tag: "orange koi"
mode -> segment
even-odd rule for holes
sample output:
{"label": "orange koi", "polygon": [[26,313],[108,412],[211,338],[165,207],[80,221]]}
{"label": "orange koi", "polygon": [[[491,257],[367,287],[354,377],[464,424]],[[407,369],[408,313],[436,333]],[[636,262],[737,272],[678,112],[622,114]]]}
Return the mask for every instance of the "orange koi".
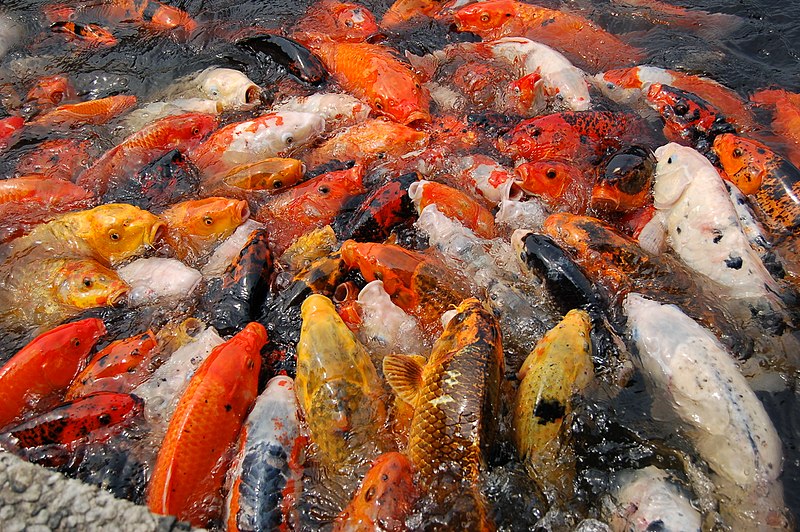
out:
{"label": "orange koi", "polygon": [[79,175],[76,182],[100,195],[104,194],[110,184],[163,156],[173,149],[188,150],[198,145],[218,124],[217,116],[200,113],[189,113],[187,114],[168,116],[156,121],[128,137],[101,157],[90,167]]}
{"label": "orange koi", "polygon": [[397,59],[389,48],[367,43],[338,43],[330,41],[321,43],[314,49],[319,55],[328,70],[346,91],[363,100],[367,101],[375,113],[404,124],[409,124],[416,121],[430,122],[431,118],[429,108],[430,97],[416,73],[406,64]]}
{"label": "orange koi", "polygon": [[70,128],[88,124],[95,125],[104,124],[134,106],[138,99],[132,95],[118,95],[105,98],[72,104],[61,105],[30,122],[29,126],[64,128]]}
{"label": "orange koi", "polygon": [[604,30],[591,21],[575,14],[511,0],[489,0],[464,7],[455,13],[455,24],[459,30],[472,32],[479,35],[485,40],[492,40],[507,36],[525,37],[552,47],[564,54],[578,66],[595,72],[622,66],[640,61],[646,56],[643,51],[625,43],[614,35]]}
{"label": "orange koi", "polygon": [[389,7],[381,21],[381,27],[389,29],[398,26],[418,17],[435,17],[441,9],[444,2],[440,0],[395,0],[395,2]]}
{"label": "orange koi", "polygon": [[111,0],[101,7],[102,12],[110,21],[132,23],[156,31],[169,31],[181,29],[189,35],[196,30],[197,24],[188,13],[182,10],[155,0]]}
{"label": "orange koi", "polygon": [[588,206],[591,189],[594,178],[590,170],[571,163],[555,160],[544,160],[535,162],[523,163],[515,168],[515,185],[528,194],[536,195],[543,200],[553,209],[559,211],[564,210],[581,214],[585,213]]}
{"label": "orange koi", "polygon": [[377,33],[379,28],[374,15],[363,5],[335,0],[323,0],[312,5],[294,28],[291,36],[306,45],[325,40],[331,40],[339,42],[363,42],[372,35]]}
{"label": "orange koi", "polygon": [[173,515],[196,526],[206,526],[220,513],[222,501],[220,495],[227,469],[226,451],[235,442],[245,417],[257,398],[258,377],[261,365],[260,351],[267,341],[267,332],[261,324],[252,322],[228,341],[214,348],[192,378],[173,415],[158,455],[148,490],[147,503],[151,511],[161,514]]}
{"label": "orange koi", "polygon": [[795,166],[800,167],[800,94],[790,92],[780,89],[758,91],[749,98],[754,104],[774,108],[773,115],[772,130],[783,138],[788,158]]}
{"label": "orange koi", "polygon": [[347,506],[337,518],[333,528],[334,532],[349,532],[378,530],[391,531],[407,531],[405,520],[418,496],[418,492],[413,482],[413,468],[409,459],[399,452],[389,452],[383,454],[376,459],[362,481],[361,485]]}
{"label": "orange koi", "polygon": [[457,220],[482,238],[491,239],[495,237],[495,230],[494,217],[488,210],[466,194],[457,189],[438,183],[424,180],[413,183],[409,186],[408,193],[417,206],[417,210],[421,213],[425,207],[432,204],[436,205],[439,211],[447,217]]}
{"label": "orange koi", "polygon": [[92,46],[105,46],[110,47],[116,45],[118,41],[110,31],[97,24],[78,24],[74,22],[66,21],[57,21],[52,24],[50,28],[53,32],[66,34],[69,40],[76,41]]}
{"label": "orange koi", "polygon": [[150,376],[147,365],[158,352],[158,343],[153,332],[149,330],[142,334],[113,342],[95,355],[83,371],[74,379],[65,396],[65,400],[71,400],[98,392],[109,392],[128,393]]}
{"label": "orange koi", "polygon": [[75,89],[67,77],[62,75],[55,75],[42,78],[38,80],[36,84],[28,93],[25,99],[25,103],[34,105],[39,112],[43,111],[47,111],[61,104],[75,100],[77,96]]}
{"label": "orange koi", "polygon": [[205,256],[220,242],[232,234],[238,226],[248,219],[250,213],[247,201],[217,197],[186,201],[173,205],[159,216],[167,222],[168,228],[164,240],[174,250],[177,257],[182,260],[188,259],[192,260]]}
{"label": "orange koi", "polygon": [[88,167],[92,159],[97,155],[95,147],[91,141],[74,138],[63,138],[50,140],[43,142],[34,150],[21,157],[16,168],[17,175],[36,174],[43,174],[51,178],[71,181],[82,171]]}
{"label": "orange koi", "polygon": [[23,118],[19,116],[11,116],[0,120],[0,152],[4,151],[11,146],[15,144],[21,133],[21,131],[25,122]]}
{"label": "orange koi", "polygon": [[0,370],[0,427],[5,427],[25,415],[45,412],[60,401],[73,378],[78,372],[96,341],[107,332],[101,319],[90,318],[59,326],[38,336],[12,357]]}

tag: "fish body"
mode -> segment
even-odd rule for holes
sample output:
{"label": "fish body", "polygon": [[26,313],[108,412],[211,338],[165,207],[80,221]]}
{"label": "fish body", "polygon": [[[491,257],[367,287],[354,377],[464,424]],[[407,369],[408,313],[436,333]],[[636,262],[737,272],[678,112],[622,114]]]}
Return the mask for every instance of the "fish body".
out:
{"label": "fish body", "polygon": [[15,448],[27,449],[52,445],[62,446],[69,451],[74,451],[78,444],[101,441],[108,438],[112,432],[119,429],[118,425],[128,422],[143,412],[143,403],[141,399],[125,393],[103,392],[96,392],[90,395],[66,402],[47,412],[31,418],[20,424],[6,429],[0,436],[8,439]]}
{"label": "fish body", "polygon": [[130,287],[130,292],[128,296],[128,306],[135,307],[152,304],[158,302],[177,301],[185,298],[190,295],[202,280],[202,274],[196,270],[175,259],[159,257],[152,257],[138,259],[118,269],[118,274]]}
{"label": "fish body", "polygon": [[560,159],[571,161],[579,161],[584,160],[595,161],[604,155],[607,149],[618,149],[624,142],[642,138],[642,131],[638,120],[632,115],[626,113],[602,111],[586,111],[556,113],[522,121],[507,134],[498,140],[498,145],[501,151],[517,159],[523,158],[529,161]]}
{"label": "fish body", "polygon": [[649,148],[637,145],[632,145],[623,148],[610,156],[597,177],[597,181],[592,189],[591,204],[594,209],[607,212],[629,212],[642,208],[651,203],[653,181],[656,165],[656,160],[653,152]]}
{"label": "fish body", "polygon": [[597,74],[594,79],[598,88],[607,96],[618,103],[625,104],[633,104],[642,101],[652,84],[667,85],[698,96],[720,110],[727,120],[743,130],[754,130],[758,128],[755,119],[744,101],[736,92],[709,78],[666,69],[650,65],[644,65],[624,69],[612,70]]}
{"label": "fish body", "polygon": [[49,222],[38,226],[28,234],[11,242],[4,251],[6,260],[47,253],[51,256],[63,255],[94,258],[105,264],[115,264],[142,253],[145,249],[153,246],[165,230],[165,224],[159,218],[148,212],[127,204],[117,204],[109,203],[87,210],[64,214]]}
{"label": "fish body", "polygon": [[651,384],[654,394],[666,401],[679,420],[681,429],[685,432],[700,456],[708,463],[713,475],[722,513],[734,528],[753,529],[753,522],[766,529],[781,529],[783,502],[781,486],[777,480],[782,470],[783,455],[781,441],[768,415],[729,354],[713,335],[672,305],[662,305],[636,294],[629,294],[625,303],[629,331],[638,348],[637,363]]}
{"label": "fish body", "polygon": [[119,144],[108,151],[78,177],[76,183],[104,195],[106,190],[128,175],[136,172],[146,165],[163,156],[172,150],[178,149],[185,153],[195,147],[212,131],[217,127],[217,116],[200,113],[187,113],[168,116],[154,122],[126,138]]}
{"label": "fish body", "polygon": [[493,442],[499,397],[499,389],[504,367],[500,328],[494,316],[476,299],[470,298],[460,303],[453,318],[449,321],[443,333],[435,343],[427,362],[409,356],[391,355],[384,358],[383,369],[389,383],[398,395],[414,407],[407,453],[419,478],[421,486],[430,486],[442,472],[447,472],[458,483],[473,484],[486,465],[487,453]]}
{"label": "fish body", "polygon": [[216,248],[211,256],[201,268],[204,277],[209,278],[222,276],[232,263],[240,254],[245,245],[249,242],[254,231],[264,228],[262,224],[250,218],[238,227],[231,236],[226,239]]}
{"label": "fish body", "polygon": [[25,104],[32,107],[38,112],[48,111],[62,103],[68,103],[76,99],[77,95],[75,89],[69,79],[63,75],[55,75],[41,78],[36,83],[28,92],[25,99]]}
{"label": "fish body", "polygon": [[668,473],[653,466],[649,466],[639,470],[625,470],[617,474],[614,479],[614,491],[613,496],[616,508],[611,521],[613,531],[645,532],[657,527],[664,532],[700,532],[702,521],[700,513],[694,508],[689,498],[670,477]]}
{"label": "fish body", "polygon": [[564,431],[569,425],[572,412],[572,398],[580,393],[593,382],[594,374],[592,359],[591,324],[589,315],[583,310],[574,309],[568,312],[558,325],[546,333],[523,363],[518,373],[520,383],[513,411],[514,438],[519,456],[525,464],[534,480],[544,491],[554,488],[566,497],[572,491],[571,483],[575,476],[573,457],[564,447]]}
{"label": "fish body", "polygon": [[698,96],[686,91],[662,84],[652,83],[645,96],[649,105],[660,114],[665,123],[664,132],[670,141],[681,142],[702,149],[707,149],[710,142],[716,134],[736,132],[734,128],[726,119],[718,109]]}
{"label": "fish body", "polygon": [[235,167],[220,179],[208,180],[202,184],[202,194],[207,195],[217,195],[242,198],[276,194],[295,185],[303,179],[305,165],[299,159],[285,158],[267,158],[260,161]]}
{"label": "fish body", "polygon": [[20,116],[10,116],[0,120],[0,152],[4,151],[15,144],[21,135],[25,120]]}
{"label": "fish body", "polygon": [[148,507],[156,513],[174,515],[197,526],[207,525],[219,511],[218,493],[222,488],[227,462],[225,455],[228,447],[236,440],[244,419],[257,397],[258,376],[261,364],[260,350],[268,339],[263,325],[252,322],[232,338],[214,349],[193,376],[174,413],[154,466],[147,497]]}
{"label": "fish body", "polygon": [[0,406],[0,428],[5,427],[29,413],[42,413],[61,400],[61,396],[67,389],[71,381],[85,362],[91,349],[100,337],[107,331],[101,319],[89,318],[56,327],[39,335],[11,358],[0,369]]}
{"label": "fish body", "polygon": [[92,14],[96,13],[113,23],[128,23],[158,32],[170,32],[174,34],[177,30],[189,35],[197,28],[197,24],[188,13],[180,9],[156,0],[113,0],[109,2],[104,2],[98,6],[97,4],[89,4],[85,14]]}
{"label": "fish body", "polygon": [[314,140],[325,128],[325,119],[315,113],[285,112],[266,114],[251,120],[230,124],[216,131],[190,154],[190,158],[198,167],[206,179],[227,174],[239,166],[260,161],[267,158],[289,156],[295,150]]}
{"label": "fish body", "polygon": [[122,125],[114,131],[114,138],[123,138],[137,132],[156,121],[165,117],[190,113],[198,113],[212,115],[219,115],[223,110],[223,104],[217,100],[196,98],[187,98],[153,102],[143,105],[125,115],[121,121]]}
{"label": "fish body", "polygon": [[431,118],[429,108],[430,96],[415,72],[407,65],[396,58],[389,49],[379,45],[365,43],[323,42],[316,50],[329,70],[346,91],[367,102],[376,114],[386,116],[392,120],[406,125],[416,121],[429,122]]}
{"label": "fish body", "polygon": [[55,139],[42,142],[35,150],[22,156],[17,164],[16,171],[17,175],[36,174],[43,174],[53,178],[69,181],[73,181],[77,174],[87,168],[95,154],[95,149],[91,141],[71,138]]}
{"label": "fish body", "polygon": [[95,125],[103,124],[118,116],[132,107],[137,103],[137,97],[130,95],[118,95],[105,98],[78,103],[61,105],[29,122],[28,126],[35,127],[62,128],[72,128],[86,124]]}
{"label": "fish body", "polygon": [[494,217],[487,209],[466,194],[457,189],[432,181],[421,180],[409,186],[409,196],[415,204],[419,213],[429,205],[436,205],[439,211],[449,217],[459,221],[480,237],[490,239],[495,237]]}
{"label": "fish body", "polygon": [[344,226],[338,232],[341,239],[352,239],[362,241],[370,240],[374,241],[386,239],[394,227],[404,225],[414,218],[415,212],[414,206],[408,194],[409,187],[418,180],[419,175],[415,172],[410,172],[391,179],[370,193],[354,213],[348,213],[347,221],[342,224]]}
{"label": "fish body", "polygon": [[387,417],[383,386],[368,353],[338,315],[332,302],[325,296],[314,294],[305,299],[301,307],[302,324],[297,351],[297,374],[295,380],[296,393],[310,431],[311,439],[319,450],[317,459],[326,470],[345,472],[377,456],[387,444],[380,439]]}
{"label": "fish body", "polygon": [[254,218],[265,224],[270,234],[270,241],[274,252],[278,256],[300,236],[314,229],[330,224],[348,199],[364,191],[362,181],[366,169],[362,166],[357,165],[347,170],[329,172],[307,181],[273,197],[259,209]]}
{"label": "fish body", "polygon": [[303,43],[312,43],[328,39],[339,42],[364,42],[369,37],[377,33],[379,28],[374,16],[368,8],[360,4],[335,0],[323,0],[312,5],[293,29],[292,35]]}
{"label": "fish body", "polygon": [[330,131],[335,131],[341,128],[352,126],[365,120],[369,115],[371,111],[367,104],[351,95],[344,93],[316,93],[303,97],[292,97],[274,106],[272,112],[282,112],[286,111],[311,113],[319,115],[325,119],[326,129]]}
{"label": "fish body", "polygon": [[100,25],[91,23],[87,24],[80,24],[69,21],[58,21],[51,24],[50,29],[53,33],[57,33],[66,35],[68,40],[91,46],[114,47],[118,42],[112,32]]}
{"label": "fish body", "polygon": [[269,33],[263,33],[235,41],[238,46],[258,53],[263,53],[270,57],[273,61],[284,67],[290,74],[302,81],[314,85],[321,85],[326,81],[329,75],[320,59],[309,49],[301,43],[291,38]]}
{"label": "fish body", "polygon": [[781,89],[761,90],[752,95],[750,100],[757,105],[773,108],[773,116],[772,129],[783,139],[788,158],[796,166],[800,166],[800,135],[797,130],[800,125],[800,94],[794,93]]}
{"label": "fish body", "polygon": [[399,532],[408,529],[404,521],[410,512],[419,493],[413,482],[413,470],[410,460],[403,454],[397,452],[383,453],[373,463],[348,505],[337,518],[333,530],[339,532],[365,532],[376,530]]}
{"label": "fish body", "polygon": [[711,163],[694,149],[671,143],[656,149],[657,164],[654,188],[654,205],[664,225],[669,244],[689,268],[708,277],[730,290],[730,296],[739,299],[754,299],[773,298],[779,289],[756,253],[750,246],[738,222],[738,218],[722,179]]}
{"label": "fish body", "polygon": [[149,330],[144,333],[124,339],[113,342],[97,353],[80,373],[73,380],[65,396],[65,400],[71,400],[98,392],[128,393],[146,379],[149,375],[147,366],[158,352],[158,344],[155,334]]}
{"label": "fish body", "polygon": [[587,19],[569,12],[550,9],[537,5],[510,0],[491,0],[463,7],[454,13],[455,23],[459,30],[476,33],[484,39],[497,39],[508,36],[525,37],[552,47],[567,56],[581,67],[594,72],[634,63],[644,58],[644,52],[624,42]]}
{"label": "fish body", "polygon": [[399,123],[380,118],[366,120],[341,131],[336,135],[323,143],[303,159],[311,168],[333,160],[347,161],[354,160],[359,164],[368,165],[373,163],[380,159],[394,160],[406,154],[423,148],[429,142],[429,135]]}
{"label": "fish body", "polygon": [[286,376],[275,376],[268,383],[263,393],[259,396],[245,422],[240,435],[237,455],[231,468],[232,481],[226,501],[226,522],[228,531],[275,530],[288,525],[286,515],[293,494],[299,487],[299,482],[296,459],[301,447],[303,437],[299,419],[299,412],[292,379]]}
{"label": "fish body", "polygon": [[565,210],[578,214],[585,213],[589,205],[592,184],[594,180],[593,171],[579,165],[557,160],[543,160],[532,162],[522,163],[514,169],[515,178],[514,184],[525,193],[534,195],[540,198],[553,210]]}
{"label": "fish body", "polygon": [[[506,37],[479,45],[486,47],[493,57],[507,61],[516,67],[519,78],[515,85],[528,112],[536,110],[533,105],[536,99],[535,91],[541,91],[547,101],[553,102],[555,107],[563,107],[567,110],[576,111],[585,111],[590,108],[591,102],[585,73],[576,67],[567,59],[557,51],[544,44],[520,37]],[[532,81],[531,85],[526,85],[526,81]]]}
{"label": "fish body", "polygon": [[194,200],[189,200],[173,205],[158,216],[166,222],[167,230],[164,239],[180,260],[187,259],[192,262],[210,253],[217,244],[231,235],[239,225],[248,219],[250,213],[247,201],[218,197],[213,197]]}
{"label": "fish body", "polygon": [[5,327],[10,328],[22,327],[44,328],[51,327],[87,309],[121,304],[130,288],[115,272],[92,259],[38,258],[31,260],[19,260],[0,280],[0,307]]}

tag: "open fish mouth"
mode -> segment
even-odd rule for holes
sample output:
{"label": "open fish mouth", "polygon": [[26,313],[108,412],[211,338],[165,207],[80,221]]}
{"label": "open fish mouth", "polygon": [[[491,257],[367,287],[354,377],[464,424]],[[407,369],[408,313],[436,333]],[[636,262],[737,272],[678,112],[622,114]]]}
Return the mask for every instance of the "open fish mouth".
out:
{"label": "open fish mouth", "polygon": [[605,211],[617,211],[620,206],[619,198],[611,194],[603,188],[599,188],[592,192],[591,205],[593,209]]}
{"label": "open fish mouth", "polygon": [[127,300],[128,295],[130,291],[129,287],[125,286],[116,291],[109,295],[107,299],[107,303],[109,306],[118,307],[124,305]]}
{"label": "open fish mouth", "polygon": [[242,201],[237,204],[235,209],[236,215],[238,219],[242,222],[246,221],[250,217],[250,212],[248,204],[246,201]]}
{"label": "open fish mouth", "polygon": [[150,231],[149,238],[147,244],[152,246],[164,237],[167,231],[167,225],[163,222],[156,222],[153,226]]}

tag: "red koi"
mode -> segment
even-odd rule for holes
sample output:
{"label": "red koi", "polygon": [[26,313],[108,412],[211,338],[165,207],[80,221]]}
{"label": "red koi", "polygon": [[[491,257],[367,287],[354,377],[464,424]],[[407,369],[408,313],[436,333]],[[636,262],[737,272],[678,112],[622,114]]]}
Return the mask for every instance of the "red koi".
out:
{"label": "red koi", "polygon": [[136,104],[137,98],[131,95],[118,95],[105,98],[72,104],[61,105],[30,122],[30,126],[61,128],[65,129],[89,124],[94,125],[104,124],[114,118],[128,110]]}

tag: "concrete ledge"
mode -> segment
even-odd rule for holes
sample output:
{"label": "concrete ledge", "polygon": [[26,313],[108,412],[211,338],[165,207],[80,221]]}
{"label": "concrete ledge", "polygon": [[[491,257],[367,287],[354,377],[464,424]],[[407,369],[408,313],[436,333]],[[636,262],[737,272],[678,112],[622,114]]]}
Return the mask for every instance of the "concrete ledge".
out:
{"label": "concrete ledge", "polygon": [[172,517],[153,514],[145,507],[136,505],[129,501],[115,498],[109,493],[80,481],[68,478],[59,473],[26,462],[11,454],[0,452],[0,526],[4,532],[22,532],[121,530],[127,532],[168,532],[191,529],[189,525]]}

